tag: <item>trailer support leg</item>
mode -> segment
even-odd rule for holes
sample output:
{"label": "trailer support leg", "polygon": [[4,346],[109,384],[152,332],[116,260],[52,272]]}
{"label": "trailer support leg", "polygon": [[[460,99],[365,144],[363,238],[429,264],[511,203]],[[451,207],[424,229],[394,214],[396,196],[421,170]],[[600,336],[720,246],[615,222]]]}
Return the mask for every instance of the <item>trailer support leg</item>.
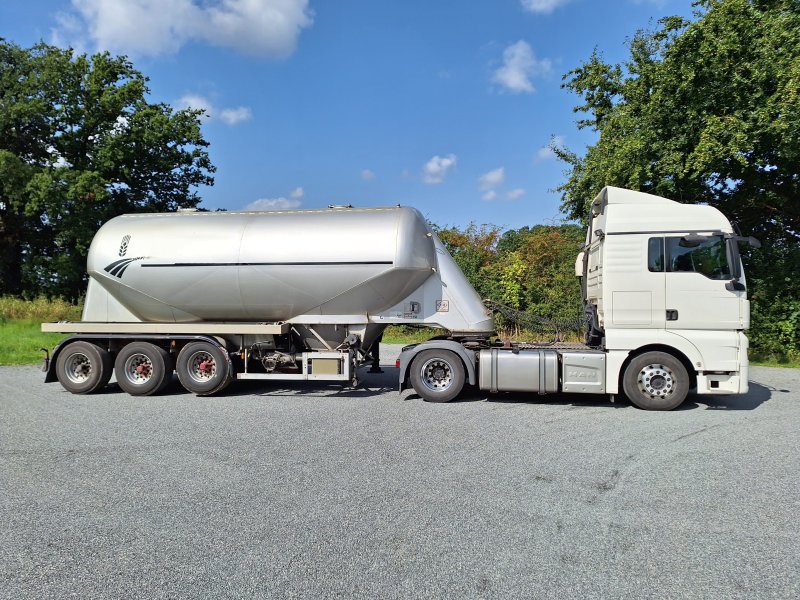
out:
{"label": "trailer support leg", "polygon": [[379,347],[382,339],[382,335],[374,342],[370,351],[370,356],[372,360],[372,364],[369,373],[385,373],[380,367],[380,351]]}

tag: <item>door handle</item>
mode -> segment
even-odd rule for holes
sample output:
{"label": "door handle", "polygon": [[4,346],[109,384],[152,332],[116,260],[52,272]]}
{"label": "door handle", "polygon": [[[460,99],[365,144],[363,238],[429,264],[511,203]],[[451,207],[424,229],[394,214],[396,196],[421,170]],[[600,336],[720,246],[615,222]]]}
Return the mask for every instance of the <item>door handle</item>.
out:
{"label": "door handle", "polygon": [[672,309],[667,309],[666,312],[666,320],[669,321],[677,321],[679,315],[678,310]]}

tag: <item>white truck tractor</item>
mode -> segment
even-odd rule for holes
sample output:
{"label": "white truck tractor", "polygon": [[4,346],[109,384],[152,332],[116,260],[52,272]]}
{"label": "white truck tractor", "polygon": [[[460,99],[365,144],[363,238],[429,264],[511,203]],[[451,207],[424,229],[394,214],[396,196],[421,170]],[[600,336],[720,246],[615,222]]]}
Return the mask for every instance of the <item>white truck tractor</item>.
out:
{"label": "white truck tractor", "polygon": [[420,213],[408,207],[357,209],[345,207],[306,211],[143,214],[119,216],[105,224],[94,237],[88,257],[89,283],[81,322],[45,323],[42,331],[72,333],[45,361],[46,381],[58,381],[71,393],[93,393],[107,385],[113,372],[121,389],[136,396],[158,393],[175,374],[186,390],[204,396],[222,391],[234,378],[356,382],[361,363],[376,361],[380,335],[389,324],[415,324],[442,328],[448,334],[404,348],[397,363],[400,389],[411,387],[427,401],[445,402],[456,398],[467,384],[489,392],[623,394],[640,409],[669,410],[681,404],[692,387],[699,394],[734,394],[747,392],[749,306],[737,243],[756,240],[737,237],[727,219],[714,207],[682,204],[639,192],[607,187],[595,198],[585,244],[576,261],[576,274],[581,278],[587,322],[586,345],[557,345],[496,341],[493,318]]}

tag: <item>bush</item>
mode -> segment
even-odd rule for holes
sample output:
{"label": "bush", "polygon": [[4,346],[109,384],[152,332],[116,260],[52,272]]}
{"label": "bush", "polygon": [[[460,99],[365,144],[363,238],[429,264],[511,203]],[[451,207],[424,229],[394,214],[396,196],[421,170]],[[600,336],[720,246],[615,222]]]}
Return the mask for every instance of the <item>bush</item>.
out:
{"label": "bush", "polygon": [[49,299],[41,297],[34,300],[25,300],[20,298],[4,296],[0,298],[0,321],[17,320],[26,320],[44,322],[64,320],[78,321],[81,317],[82,307],[68,302],[62,299]]}

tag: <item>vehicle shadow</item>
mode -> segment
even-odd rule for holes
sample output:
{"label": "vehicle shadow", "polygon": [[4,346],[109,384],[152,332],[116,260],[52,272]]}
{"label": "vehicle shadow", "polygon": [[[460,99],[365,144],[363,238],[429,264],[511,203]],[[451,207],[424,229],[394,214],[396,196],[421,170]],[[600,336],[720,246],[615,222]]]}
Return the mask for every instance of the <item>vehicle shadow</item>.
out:
{"label": "vehicle shadow", "polygon": [[[297,380],[293,381],[279,380],[236,380],[218,395],[227,397],[248,396],[292,396],[296,397],[313,396],[321,396],[341,398],[364,398],[376,396],[398,389],[399,368],[381,365],[382,373],[369,373],[367,368],[358,369],[358,386],[352,387],[350,382],[312,381]],[[174,384],[176,393],[186,393],[176,380]],[[172,388],[172,383],[164,392],[169,393]]]}
{"label": "vehicle shadow", "polygon": [[[365,398],[378,396],[398,389],[399,369],[393,366],[381,366],[383,373],[369,373],[367,368],[359,369],[359,385],[352,388],[348,382],[264,380],[236,380],[217,396],[224,397],[255,396],[292,396],[296,397],[319,396],[342,398]],[[607,395],[564,393],[542,395],[528,392],[503,392],[492,394],[469,385],[451,404],[482,402],[498,405],[531,405],[538,404],[570,407],[575,409],[588,408],[633,408],[632,404],[620,393],[612,402]],[[773,392],[789,392],[755,382],[750,380],[748,393],[743,395],[728,395],[722,396],[690,394],[685,402],[675,410],[680,411],[703,409],[712,410],[754,410],[772,398]],[[159,395],[168,396],[188,394],[174,375],[172,380]],[[404,401],[423,401],[421,397],[412,390],[400,398]],[[120,393],[119,387],[113,381],[102,393]]]}
{"label": "vehicle shadow", "polygon": [[[467,386],[459,396],[447,404],[483,402],[498,405],[538,405],[571,406],[575,408],[594,408],[598,407],[615,408],[622,408],[630,406],[629,401],[619,395],[613,403],[607,395],[591,394],[559,393],[539,394],[535,392],[504,392],[490,393],[472,386]],[[412,390],[410,394],[404,397],[403,401],[424,401],[421,397]]]}
{"label": "vehicle shadow", "polygon": [[535,405],[565,406],[578,409],[583,408],[624,408],[630,406],[627,400],[619,396],[613,401],[607,395],[591,394],[560,393],[540,394],[533,392],[500,392],[492,394],[482,390],[472,389],[456,401],[483,401],[491,404],[502,405],[520,405],[524,404]]}
{"label": "vehicle shadow", "polygon": [[747,394],[739,395],[706,395],[690,394],[686,402],[676,410],[690,410],[700,408],[704,408],[708,410],[754,410],[772,398],[772,393],[779,390],[773,387],[763,385],[753,381],[749,381],[749,390]]}
{"label": "vehicle shadow", "polygon": [[[621,394],[617,395],[612,402],[607,395],[589,394],[560,393],[541,395],[535,393],[509,392],[492,394],[473,388],[468,388],[452,403],[481,402],[503,405],[539,404],[553,406],[563,406],[576,409],[589,408],[607,408],[611,409],[636,408]],[[774,391],[788,392],[788,390],[780,390],[750,381],[748,394],[736,395],[715,396],[690,393],[684,403],[674,410],[681,411],[702,409],[711,410],[754,410],[770,399]],[[412,393],[403,400],[421,400],[419,395]]]}

